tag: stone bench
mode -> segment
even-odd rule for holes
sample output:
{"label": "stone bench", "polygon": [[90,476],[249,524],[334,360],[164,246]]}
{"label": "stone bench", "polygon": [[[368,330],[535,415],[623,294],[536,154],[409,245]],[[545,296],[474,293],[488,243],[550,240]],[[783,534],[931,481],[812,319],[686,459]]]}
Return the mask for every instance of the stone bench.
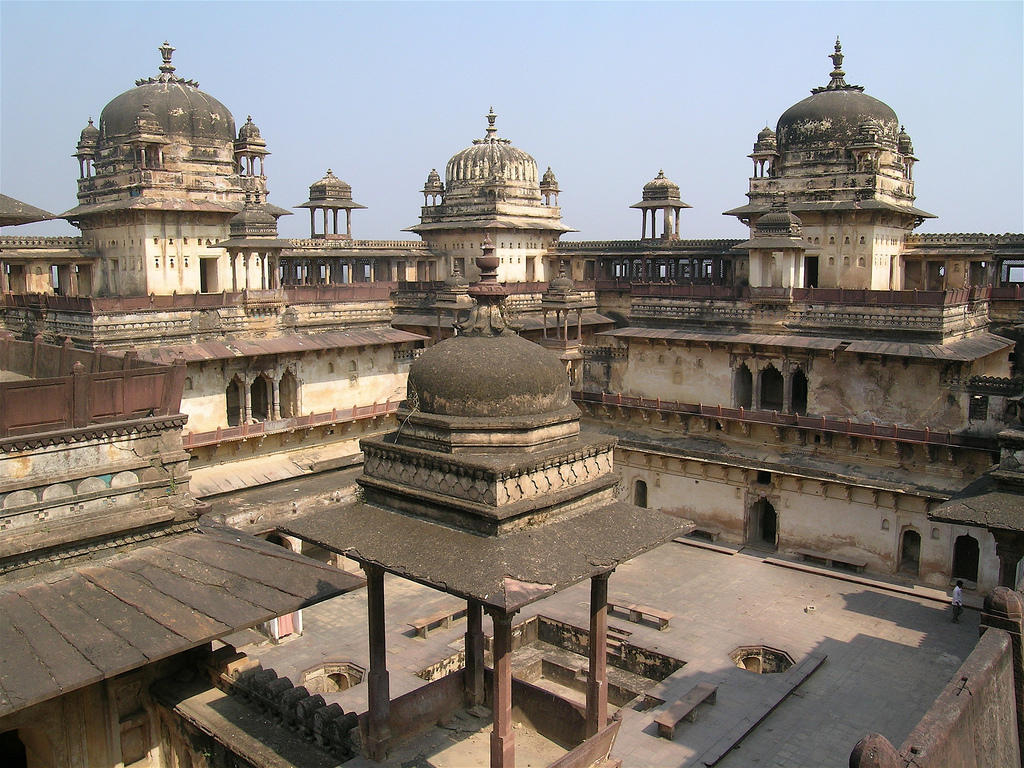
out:
{"label": "stone bench", "polygon": [[452,620],[457,620],[465,616],[466,612],[465,608],[453,610],[444,610],[430,615],[426,617],[420,618],[408,623],[408,626],[412,627],[417,637],[426,638],[430,629],[438,627],[448,628]]}
{"label": "stone bench", "polygon": [[643,618],[647,617],[657,623],[659,630],[664,630],[668,625],[674,614],[662,611],[648,606],[632,603],[616,603],[608,601],[608,609],[612,611],[616,610],[627,613],[629,621],[636,623],[643,623]]}
{"label": "stone bench", "polygon": [[800,556],[802,560],[815,564],[823,564],[855,571],[856,572],[863,572],[866,568],[868,561],[846,556],[841,556],[831,553],[824,553],[806,549],[797,549],[796,554]]}
{"label": "stone bench", "polygon": [[691,723],[695,720],[697,707],[705,701],[713,705],[717,698],[717,687],[707,683],[698,683],[683,696],[655,718],[659,736],[670,740],[674,738],[676,728],[679,722],[684,719]]}

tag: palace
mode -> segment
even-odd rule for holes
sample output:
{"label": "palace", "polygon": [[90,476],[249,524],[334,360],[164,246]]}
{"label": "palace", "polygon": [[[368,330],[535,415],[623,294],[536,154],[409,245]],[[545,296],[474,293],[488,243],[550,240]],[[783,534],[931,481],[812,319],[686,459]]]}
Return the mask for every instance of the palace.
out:
{"label": "palace", "polygon": [[[493,709],[491,766],[513,765],[512,696],[528,701],[515,716],[536,724],[566,702],[525,691],[513,650],[552,636],[538,613],[530,630],[512,626],[515,611],[585,579],[592,580],[589,668],[578,728],[552,735],[580,765],[614,765],[603,655],[610,571],[675,537],[682,552],[749,553],[769,564],[938,595],[960,579],[970,600],[985,602],[984,625],[1016,633],[1016,645],[979,644],[966,663],[986,669],[984,706],[1015,723],[1012,654],[1020,662],[1021,496],[1018,480],[1024,404],[1024,234],[914,234],[930,213],[917,207],[912,139],[892,108],[847,81],[838,39],[826,82],[755,135],[746,203],[725,212],[750,229],[745,240],[686,238],[682,190],[661,171],[640,191],[641,239],[565,241],[556,174],[502,136],[492,107],[480,137],[427,174],[415,240],[359,240],[353,187],[331,169],[309,187],[310,237],[279,238],[277,219],[292,212],[269,202],[272,139],[177,72],[169,43],[161,45],[158,72],[111,100],[79,135],[77,205],[57,216],[0,196],[0,227],[63,217],[81,230],[80,237],[0,236],[0,524],[0,564],[15,586],[0,589],[0,605],[24,634],[67,599],[117,633],[111,607],[94,608],[87,595],[102,589],[126,605],[156,604],[135,622],[134,667],[77,654],[79,674],[55,675],[50,661],[73,646],[70,623],[48,639],[49,657],[23,639],[3,662],[40,657],[39,679],[0,680],[0,755],[16,754],[25,766],[212,766],[285,764],[233,747],[228,729],[172,703],[177,688],[155,682],[199,665],[232,700],[233,692],[288,725],[322,755],[385,759],[403,724],[426,723],[407,689],[390,710],[383,601],[385,571],[465,600],[464,684],[428,677],[435,698]],[[278,700],[292,688],[253,666],[226,636],[257,624],[276,643],[303,634],[301,607],[360,588],[359,566],[367,573],[370,632],[368,696],[353,715],[320,703],[285,711]],[[361,469],[358,495],[335,487],[329,512],[312,489],[287,505],[209,514],[206,504],[283,480],[314,484]],[[631,646],[630,674],[668,682],[672,660],[636,662],[648,648]],[[483,610],[492,618],[493,696],[484,694]],[[904,754],[901,735],[857,745],[861,767],[868,753]],[[216,596],[218,557],[230,568],[231,600]],[[95,709],[60,738],[61,711]],[[1019,758],[1017,740],[996,734],[990,749]],[[264,599],[242,611],[247,579],[256,579]],[[640,731],[625,718],[617,744],[637,744]],[[462,568],[488,545],[494,568]],[[670,622],[656,608],[634,603],[628,612]],[[188,629],[183,610],[208,616],[202,631]],[[174,565],[192,546],[199,565]],[[60,594],[52,574],[64,572],[70,592]],[[179,584],[194,566],[210,577]],[[937,752],[920,765],[954,765]],[[295,566],[291,577],[267,539]],[[997,510],[980,514],[976,492]],[[697,754],[665,754],[681,766]]]}

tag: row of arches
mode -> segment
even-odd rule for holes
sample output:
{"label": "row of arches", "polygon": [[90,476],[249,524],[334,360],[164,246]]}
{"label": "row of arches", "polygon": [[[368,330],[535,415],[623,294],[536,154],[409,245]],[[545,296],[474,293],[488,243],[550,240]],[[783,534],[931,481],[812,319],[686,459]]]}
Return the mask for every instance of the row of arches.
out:
{"label": "row of arches", "polygon": [[743,363],[734,371],[734,401],[737,408],[768,410],[801,414],[807,414],[807,407],[809,386],[807,376],[801,368],[793,369],[790,376],[788,398],[785,377],[774,365],[770,364],[758,372],[755,387],[755,379],[747,363]]}
{"label": "row of arches", "polygon": [[229,427],[237,426],[244,422],[256,422],[279,418],[292,418],[299,415],[298,399],[299,383],[292,370],[286,370],[277,382],[266,373],[258,374],[247,386],[245,381],[237,375],[231,379],[225,390],[227,423]]}
{"label": "row of arches", "polygon": [[[751,507],[747,540],[750,545],[774,550],[778,547],[779,529],[778,516],[774,506],[766,497],[760,497]],[[951,574],[953,578],[977,583],[980,559],[980,546],[978,540],[969,534],[962,534],[954,540]],[[913,528],[908,526],[901,534],[899,551],[898,572],[915,577],[920,571],[921,534]],[[644,480],[635,480],[633,490],[633,503],[637,506],[646,508],[648,504],[648,487]]]}

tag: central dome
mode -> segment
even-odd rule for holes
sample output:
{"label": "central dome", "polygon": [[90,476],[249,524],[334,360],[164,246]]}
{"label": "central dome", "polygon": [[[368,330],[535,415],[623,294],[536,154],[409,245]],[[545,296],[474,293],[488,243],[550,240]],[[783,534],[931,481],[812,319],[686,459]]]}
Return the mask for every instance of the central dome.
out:
{"label": "central dome", "polygon": [[822,149],[844,149],[855,141],[861,124],[867,122],[876,126],[878,139],[895,149],[899,128],[899,121],[893,109],[883,102],[862,92],[864,87],[846,84],[841,66],[843,59],[840,42],[837,38],[834,53],[830,55],[834,65],[828,85],[813,89],[811,95],[786,110],[779,119],[776,131],[779,150],[783,152]]}
{"label": "central dome", "polygon": [[446,169],[446,180],[449,190],[462,182],[485,182],[497,179],[502,181],[538,184],[538,174],[536,161],[531,155],[511,145],[508,139],[498,138],[495,124],[496,116],[492,109],[487,116],[488,122],[485,138],[474,140],[473,145],[455,154],[448,162]]}
{"label": "central dome", "polygon": [[146,104],[167,136],[182,136],[190,138],[222,141],[230,143],[235,140],[235,126],[232,114],[221,102],[199,89],[196,82],[173,75],[175,67],[169,63],[174,48],[165,43],[160,49],[163,59],[159,76],[136,81],[136,87],[121,94],[109,102],[102,110],[99,123],[100,135],[105,139],[130,133],[135,128],[136,119]]}
{"label": "central dome", "polygon": [[460,335],[441,342],[427,349],[410,367],[407,390],[410,408],[418,407],[421,412],[456,417],[510,417],[539,415],[555,412],[571,406],[569,383],[564,367],[554,355],[539,346],[516,335],[498,336],[468,336]]}

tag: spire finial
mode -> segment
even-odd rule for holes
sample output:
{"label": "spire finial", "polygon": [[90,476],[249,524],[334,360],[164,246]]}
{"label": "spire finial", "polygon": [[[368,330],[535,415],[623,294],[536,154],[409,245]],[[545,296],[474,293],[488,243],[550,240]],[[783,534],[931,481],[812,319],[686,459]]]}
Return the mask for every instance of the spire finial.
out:
{"label": "spire finial", "polygon": [[840,88],[848,86],[844,79],[845,73],[842,69],[842,64],[844,57],[839,36],[837,36],[834,48],[834,53],[829,55],[833,63],[833,69],[830,75],[830,80],[828,88]]}
{"label": "spire finial", "polygon": [[161,72],[169,75],[174,72],[175,68],[171,63],[172,55],[176,49],[165,40],[163,44],[158,49],[162,57],[162,63],[159,68]]}
{"label": "spire finial", "polygon": [[487,115],[488,125],[486,132],[487,139],[495,137],[497,130],[495,126],[496,116],[493,109],[493,106],[491,106]]}

